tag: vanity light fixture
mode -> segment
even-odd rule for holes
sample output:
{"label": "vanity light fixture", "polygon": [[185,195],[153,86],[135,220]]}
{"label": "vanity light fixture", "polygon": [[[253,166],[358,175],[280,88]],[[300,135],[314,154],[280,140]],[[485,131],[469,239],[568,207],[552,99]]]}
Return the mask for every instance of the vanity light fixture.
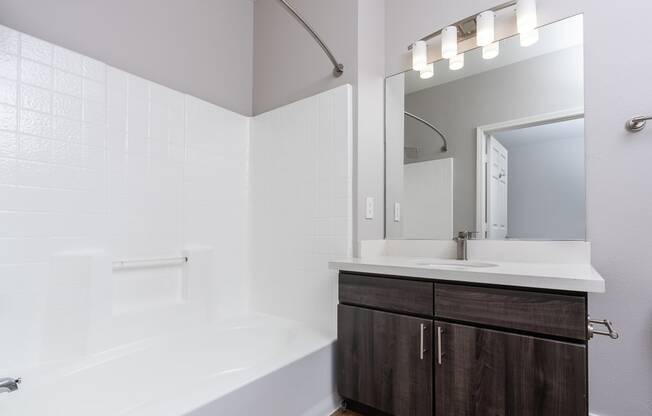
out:
{"label": "vanity light fixture", "polygon": [[536,0],[518,0],[516,4],[517,29],[519,33],[522,33],[530,31],[536,28],[538,22],[536,10]]}
{"label": "vanity light fixture", "polygon": [[463,53],[459,54],[458,54],[453,57],[449,59],[449,69],[453,71],[461,69],[464,67],[464,54]]}
{"label": "vanity light fixture", "polygon": [[433,77],[434,75],[434,63],[429,63],[421,70],[420,71],[420,78],[423,79],[428,79]]}
{"label": "vanity light fixture", "polygon": [[470,16],[425,36],[407,47],[412,53],[412,64],[414,70],[420,71],[421,78],[427,79],[433,75],[432,68],[424,68],[427,61],[427,42],[437,36],[441,36],[441,57],[449,60],[449,70],[460,70],[464,65],[464,58],[462,54],[458,54],[458,42],[464,42],[475,37],[475,43],[482,48],[482,55],[484,59],[492,59],[499,55],[500,47],[495,34],[495,24],[496,14],[502,11],[511,11],[516,10],[516,20],[518,32],[520,36],[520,46],[525,47],[535,44],[539,38],[536,0],[510,0],[498,5],[476,15]]}
{"label": "vanity light fixture", "polygon": [[538,29],[532,29],[532,30],[525,32],[521,33],[519,37],[521,47],[527,47],[532,45],[538,42],[539,38],[539,33]]}
{"label": "vanity light fixture", "polygon": [[538,29],[537,31],[538,21],[536,7],[536,0],[518,0],[516,6],[517,29],[520,35],[520,44],[524,47],[530,46],[538,41]]}
{"label": "vanity light fixture", "polygon": [[483,59],[488,60],[492,59],[498,56],[500,50],[499,46],[499,42],[494,42],[490,44],[482,47],[482,55]]}
{"label": "vanity light fixture", "polygon": [[477,46],[486,46],[494,42],[494,22],[495,16],[493,11],[486,11],[479,14],[476,18],[477,31],[476,38],[476,42]]}
{"label": "vanity light fixture", "polygon": [[441,51],[441,56],[445,59],[449,59],[457,55],[458,46],[457,33],[457,26],[448,26],[442,30]]}
{"label": "vanity light fixture", "polygon": [[424,69],[427,65],[427,46],[425,41],[419,40],[414,43],[412,47],[412,68],[416,71],[420,71]]}

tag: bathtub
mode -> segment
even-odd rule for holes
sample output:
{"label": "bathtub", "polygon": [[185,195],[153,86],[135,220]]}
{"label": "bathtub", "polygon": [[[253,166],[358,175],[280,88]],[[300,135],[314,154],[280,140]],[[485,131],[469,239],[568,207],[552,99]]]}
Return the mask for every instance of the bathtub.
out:
{"label": "bathtub", "polygon": [[133,416],[214,416],[218,415],[323,416],[330,414],[337,406],[333,372],[334,340],[299,323],[271,316],[253,314],[215,324],[193,327],[174,334],[152,338],[87,357],[74,363],[52,365],[22,372],[23,382],[18,392],[0,395],[0,415],[5,416]]}

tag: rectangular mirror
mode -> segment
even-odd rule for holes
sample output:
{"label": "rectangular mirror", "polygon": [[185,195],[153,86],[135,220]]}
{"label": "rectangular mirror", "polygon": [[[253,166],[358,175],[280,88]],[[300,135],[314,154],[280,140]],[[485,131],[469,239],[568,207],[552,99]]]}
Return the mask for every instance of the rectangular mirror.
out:
{"label": "rectangular mirror", "polygon": [[463,54],[463,68],[453,70],[445,59],[434,62],[434,76],[422,80],[419,72],[409,71],[386,78],[386,239],[451,239],[460,231],[477,231],[479,239],[584,240],[586,231],[584,123],[583,18],[579,15],[538,28],[539,41],[523,48],[517,35],[496,42],[498,50],[471,49]]}

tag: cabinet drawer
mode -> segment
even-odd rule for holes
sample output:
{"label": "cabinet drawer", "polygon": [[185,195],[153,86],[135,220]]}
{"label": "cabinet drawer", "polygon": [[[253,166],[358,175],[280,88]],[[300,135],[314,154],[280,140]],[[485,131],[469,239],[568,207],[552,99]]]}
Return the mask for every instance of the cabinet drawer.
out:
{"label": "cabinet drawer", "polygon": [[339,277],[339,301],[343,303],[399,312],[430,316],[433,316],[433,283],[427,282],[398,279],[350,274],[342,272]]}
{"label": "cabinet drawer", "polygon": [[435,283],[435,313],[437,317],[549,335],[584,340],[586,339],[586,304],[584,296],[493,288]]}

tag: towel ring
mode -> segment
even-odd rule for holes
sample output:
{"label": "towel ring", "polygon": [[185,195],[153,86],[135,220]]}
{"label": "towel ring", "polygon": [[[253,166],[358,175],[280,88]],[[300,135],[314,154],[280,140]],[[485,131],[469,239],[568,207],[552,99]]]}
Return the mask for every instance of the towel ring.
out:
{"label": "towel ring", "polygon": [[638,132],[644,129],[646,125],[646,120],[652,120],[652,116],[638,116],[630,119],[626,122],[625,126],[628,131],[633,132]]}

